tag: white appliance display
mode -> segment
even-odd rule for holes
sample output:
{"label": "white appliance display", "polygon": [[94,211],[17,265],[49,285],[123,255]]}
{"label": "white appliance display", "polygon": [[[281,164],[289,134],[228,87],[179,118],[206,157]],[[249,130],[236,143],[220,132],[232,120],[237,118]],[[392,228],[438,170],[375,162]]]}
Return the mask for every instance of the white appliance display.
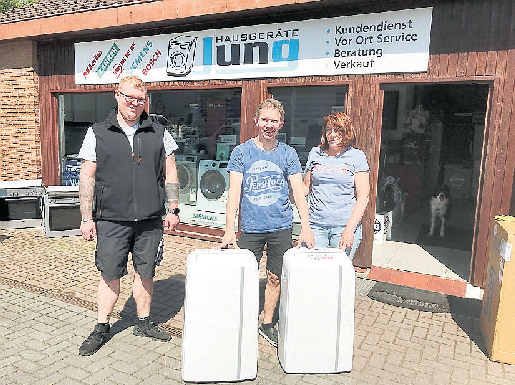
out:
{"label": "white appliance display", "polygon": [[355,272],[351,261],[340,249],[328,248],[311,249],[303,248],[293,248],[284,253],[279,311],[279,323],[278,356],[285,373],[334,373],[352,370],[354,328],[354,312]]}
{"label": "white appliance display", "polygon": [[194,155],[176,155],[176,164],[179,182],[179,203],[195,205],[197,200],[197,181],[198,177],[197,172],[197,157]]}
{"label": "white appliance display", "polygon": [[257,373],[258,345],[259,275],[257,260],[249,250],[239,249],[216,250],[212,249],[197,249],[187,256],[184,310],[184,319],[181,368],[183,381],[203,382],[236,381],[255,378]]}
{"label": "white appliance display", "polygon": [[229,174],[227,170],[228,162],[223,161],[201,160],[199,164],[198,187],[197,197],[199,206],[213,212],[225,213],[229,186]]}
{"label": "white appliance display", "polygon": [[199,161],[198,178],[197,203],[197,210],[193,216],[193,222],[199,225],[217,227],[224,227],[226,222],[225,217],[229,185],[229,174],[227,170],[228,162],[224,161],[204,160]]}

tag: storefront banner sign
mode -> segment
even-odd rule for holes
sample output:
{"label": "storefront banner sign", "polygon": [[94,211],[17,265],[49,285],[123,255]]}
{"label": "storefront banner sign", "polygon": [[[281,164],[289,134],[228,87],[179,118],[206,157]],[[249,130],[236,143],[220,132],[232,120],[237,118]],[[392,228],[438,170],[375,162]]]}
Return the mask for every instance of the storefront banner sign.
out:
{"label": "storefront banner sign", "polygon": [[146,82],[187,80],[231,79],[331,75],[426,72],[428,66],[432,8],[420,8],[399,11],[292,22],[286,23],[189,32],[183,33],[79,43],[75,43],[75,78],[77,84],[100,84],[117,83],[123,75],[132,73],[139,76]]}

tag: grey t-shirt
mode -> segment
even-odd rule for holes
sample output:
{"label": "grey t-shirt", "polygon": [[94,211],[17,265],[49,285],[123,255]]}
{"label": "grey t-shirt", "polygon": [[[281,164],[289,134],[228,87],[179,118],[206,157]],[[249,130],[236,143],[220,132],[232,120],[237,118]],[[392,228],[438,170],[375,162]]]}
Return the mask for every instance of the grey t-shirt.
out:
{"label": "grey t-shirt", "polygon": [[312,185],[312,189],[309,198],[309,217],[311,223],[327,226],[346,226],[356,202],[355,189],[354,174],[358,172],[369,172],[369,167],[364,151],[350,147],[343,153],[337,156],[327,156],[320,147],[314,147],[309,154],[306,168],[311,171]]}

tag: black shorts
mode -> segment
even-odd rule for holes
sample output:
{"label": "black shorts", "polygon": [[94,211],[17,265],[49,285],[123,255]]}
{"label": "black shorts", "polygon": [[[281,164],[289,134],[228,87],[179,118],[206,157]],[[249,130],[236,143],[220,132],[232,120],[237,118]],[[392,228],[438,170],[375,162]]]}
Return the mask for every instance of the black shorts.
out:
{"label": "black shorts", "polygon": [[259,265],[264,250],[265,244],[267,254],[266,269],[279,277],[281,276],[283,261],[283,257],[285,252],[292,247],[292,230],[290,229],[269,233],[241,233],[238,242],[238,247],[242,249],[248,249],[254,254]]}
{"label": "black shorts", "polygon": [[95,256],[95,263],[103,278],[107,280],[115,280],[119,279],[127,274],[128,253],[132,253],[132,259],[134,268],[142,278],[154,278],[156,266],[160,264],[163,254],[163,228],[162,219],[156,218],[137,222],[105,221],[101,220],[96,222],[97,232],[97,244]]}

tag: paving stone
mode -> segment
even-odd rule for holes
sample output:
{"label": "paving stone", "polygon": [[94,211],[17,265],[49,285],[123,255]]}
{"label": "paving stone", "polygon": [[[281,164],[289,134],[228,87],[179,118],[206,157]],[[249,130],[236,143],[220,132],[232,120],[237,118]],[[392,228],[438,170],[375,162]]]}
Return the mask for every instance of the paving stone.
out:
{"label": "paving stone", "polygon": [[[94,245],[74,236],[64,239],[46,238],[29,229],[0,231],[11,238],[0,242],[0,253],[3,262],[0,266],[0,345],[5,349],[0,354],[0,384],[75,385],[97,384],[114,385],[162,383],[168,385],[181,384],[181,338],[174,337],[170,342],[160,343],[131,335],[136,309],[131,294],[132,268],[122,280],[122,292],[111,321],[117,334],[92,357],[78,357],[78,347],[91,331],[96,321],[96,288],[99,277],[93,262]],[[243,383],[274,385],[336,384],[351,385],[386,385],[393,384],[464,385],[515,384],[515,366],[490,361],[486,356],[477,318],[457,315],[412,310],[375,301],[365,295],[376,283],[359,277],[356,282],[354,355],[352,371],[348,373],[321,375],[284,373],[278,361],[276,350],[259,339],[258,378]],[[157,271],[152,316],[169,327],[182,327],[186,256],[196,248],[210,248],[214,243],[172,236],[165,236],[165,259]],[[120,320],[117,316],[121,311],[128,317]],[[260,265],[262,277],[265,270]]]}
{"label": "paving stone", "polygon": [[48,385],[53,384],[51,385],[57,384],[61,384],[62,381],[66,380],[65,374],[60,372],[55,372],[48,375],[43,378],[40,378],[32,384],[30,385]]}

